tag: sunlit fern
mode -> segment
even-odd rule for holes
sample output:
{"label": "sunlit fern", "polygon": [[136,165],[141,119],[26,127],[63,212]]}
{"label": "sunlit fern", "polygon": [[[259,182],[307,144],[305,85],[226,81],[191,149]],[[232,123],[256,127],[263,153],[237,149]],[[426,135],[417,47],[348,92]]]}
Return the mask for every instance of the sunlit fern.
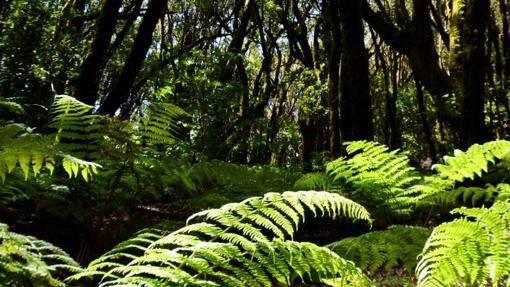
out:
{"label": "sunlit fern", "polygon": [[101,125],[101,117],[92,113],[93,106],[87,105],[79,101],[72,97],[64,95],[57,95],[51,109],[52,120],[50,122],[49,126],[55,129],[54,140],[55,144],[61,144],[61,147],[74,154],[85,155],[95,150],[97,147],[98,140],[102,137],[100,133]]}
{"label": "sunlit fern", "polygon": [[487,184],[485,187],[467,186],[462,186],[449,191],[441,192],[435,195],[432,199],[436,202],[453,205],[458,204],[469,204],[472,206],[479,204],[490,204],[495,201],[502,200],[506,200],[510,198],[510,184],[504,183],[500,183],[495,186],[491,184]]}
{"label": "sunlit fern", "polygon": [[487,172],[490,164],[494,164],[498,160],[504,159],[510,155],[510,141],[498,140],[481,144],[474,144],[466,151],[455,150],[453,157],[449,156],[444,156],[444,164],[437,164],[433,167],[438,173],[440,177],[455,182],[460,182],[466,179],[474,179],[476,176],[481,177],[484,172]]}
{"label": "sunlit fern", "polygon": [[418,286],[508,286],[510,273],[510,203],[502,201],[496,203],[490,208],[478,208],[474,209],[462,208],[454,210],[454,213],[464,215],[464,217],[438,226],[433,231],[425,246],[416,269],[418,280]]}
{"label": "sunlit fern", "polygon": [[59,160],[70,177],[81,175],[86,181],[93,174],[98,172],[99,165],[95,163],[82,160],[72,156],[64,152],[57,146],[52,143],[51,137],[31,132],[31,130],[20,124],[10,124],[0,127],[0,180],[5,181],[7,174],[12,172],[18,165],[27,180],[29,176],[35,176],[39,174],[43,168],[47,169],[51,174]]}
{"label": "sunlit fern", "polygon": [[326,170],[333,178],[335,183],[339,184],[349,197],[361,203],[368,208],[371,212],[379,214],[402,214],[409,213],[419,199],[418,194],[410,191],[408,188],[417,183],[420,178],[409,164],[408,158],[397,150],[391,152],[388,147],[374,142],[364,141],[346,142],[347,157],[342,157],[327,164]]}
{"label": "sunlit fern", "polygon": [[357,237],[347,238],[337,242],[332,243],[326,246],[331,249],[343,258],[347,259],[353,262],[360,268],[373,274],[379,271],[388,271],[392,269],[404,267],[411,275],[417,262],[417,257],[422,250],[425,243],[431,232],[431,230],[422,227],[410,226],[391,226],[388,230],[371,232]]}
{"label": "sunlit fern", "polygon": [[49,243],[31,236],[27,236],[8,231],[7,225],[0,223],[0,285],[7,287],[32,286],[51,287],[66,286],[63,280],[70,275],[82,271],[81,267],[65,252]]}
{"label": "sunlit fern", "polygon": [[502,168],[508,171],[508,158],[510,154],[510,141],[498,140],[480,144],[476,144],[472,146],[466,151],[455,150],[454,156],[444,156],[444,164],[437,164],[432,167],[437,173],[431,176],[425,177],[423,183],[412,187],[412,190],[416,191],[426,196],[427,200],[422,202],[423,204],[446,203],[453,203],[457,201],[473,204],[479,200],[486,201],[490,201],[495,198],[499,197],[499,193],[507,193],[504,185],[499,185],[495,187],[489,184],[485,188],[469,186],[464,182],[468,180],[480,179],[489,172],[490,168]]}
{"label": "sunlit fern", "polygon": [[[354,281],[356,286],[370,286],[371,282],[351,263],[341,258],[327,249],[308,243],[301,243],[285,240],[292,239],[299,225],[305,220],[305,215],[343,217],[353,220],[370,220],[368,212],[360,205],[337,194],[322,192],[309,191],[301,192],[269,193],[262,197],[252,197],[240,203],[227,204],[221,208],[199,212],[188,219],[189,225],[159,239],[148,235],[144,241],[134,240],[142,243],[138,249],[143,251],[143,255],[119,263],[117,258],[128,259],[133,256],[122,247],[91,263],[86,272],[70,277],[68,281],[75,282],[89,278],[95,278],[100,286],[160,286],[164,284],[171,286],[248,286],[273,286],[274,282],[287,287],[298,279],[307,282],[322,282],[326,280],[334,286],[351,286]],[[138,238],[146,236],[141,233]]]}

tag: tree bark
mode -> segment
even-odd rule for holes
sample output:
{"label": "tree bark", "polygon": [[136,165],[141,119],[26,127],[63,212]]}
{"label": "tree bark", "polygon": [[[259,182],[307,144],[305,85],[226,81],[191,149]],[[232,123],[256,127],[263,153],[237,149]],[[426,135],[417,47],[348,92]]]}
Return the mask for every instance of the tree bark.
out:
{"label": "tree bark", "polygon": [[436,160],[437,156],[437,152],[434,141],[432,131],[428,122],[426,114],[426,109],[423,90],[421,83],[415,77],[416,91],[417,89],[416,98],[419,115],[422,127],[423,134],[423,138],[426,144],[427,148],[427,156],[434,161]]}
{"label": "tree bark", "polygon": [[489,135],[485,122],[484,108],[485,88],[486,62],[485,51],[486,31],[489,14],[490,4],[490,0],[455,0],[451,16],[450,41],[450,68],[454,81],[454,87],[461,111],[461,117],[463,121],[460,130],[460,144],[464,149],[475,143],[480,143],[489,139]]}
{"label": "tree bark", "polygon": [[114,33],[120,8],[122,4],[123,0],[104,0],[100,15],[97,21],[97,30],[89,52],[84,61],[81,67],[80,73],[75,84],[75,98],[87,104],[92,105],[95,103],[98,98],[97,92],[98,94],[99,81],[101,73],[112,37]]}
{"label": "tree bark", "polygon": [[324,12],[328,29],[332,32],[326,35],[325,36],[326,49],[329,50],[328,65],[328,91],[329,113],[329,151],[333,157],[339,157],[341,152],[340,131],[340,108],[339,104],[340,100],[339,72],[340,70],[341,48],[341,33],[338,4],[336,0],[330,0],[325,2]]}
{"label": "tree bark", "polygon": [[371,96],[369,92],[368,61],[366,50],[364,44],[364,31],[362,23],[360,1],[358,0],[339,0],[340,14],[340,18],[342,37],[342,47],[340,81],[341,98],[340,105],[340,111],[342,136],[342,140],[373,140],[372,108],[371,105]]}
{"label": "tree bark", "polygon": [[440,97],[451,92],[452,88],[448,73],[439,65],[439,57],[436,51],[429,13],[426,0],[413,0],[413,16],[405,27],[397,27],[381,13],[377,13],[372,10],[366,0],[363,0],[362,10],[363,14],[363,19],[376,31],[386,44],[408,57],[412,69],[428,91],[433,95]]}
{"label": "tree bark", "polygon": [[136,77],[141,68],[146,56],[152,42],[152,35],[158,21],[162,16],[166,10],[167,0],[151,0],[148,4],[148,6],[139,28],[129,55],[119,77],[108,95],[98,111],[101,114],[105,114],[114,115],[121,105],[127,101],[132,87]]}

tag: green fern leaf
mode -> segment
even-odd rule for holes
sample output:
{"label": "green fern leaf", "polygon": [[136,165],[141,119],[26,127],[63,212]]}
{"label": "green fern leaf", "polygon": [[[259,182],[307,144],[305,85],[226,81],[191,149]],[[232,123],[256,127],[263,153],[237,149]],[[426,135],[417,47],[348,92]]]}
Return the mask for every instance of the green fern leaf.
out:
{"label": "green fern leaf", "polygon": [[[125,248],[118,247],[91,263],[85,272],[73,276],[68,279],[71,283],[92,275],[101,286],[126,286],[130,284],[146,285],[155,280],[163,284],[174,285],[207,286],[271,286],[275,281],[288,286],[298,279],[307,282],[322,282],[329,279],[335,286],[349,286],[349,282],[357,282],[358,286],[372,286],[371,281],[352,263],[342,259],[327,249],[306,243],[299,243],[285,240],[293,237],[299,223],[304,221],[307,213],[312,210],[316,216],[340,216],[355,220],[370,221],[370,215],[362,206],[335,193],[308,191],[302,192],[269,193],[262,197],[249,198],[240,203],[228,204],[220,208],[200,212],[188,218],[188,225],[165,236],[155,236],[141,242],[142,233],[123,246],[137,245],[141,244],[141,248],[133,248],[144,252],[131,258]],[[128,263],[120,264],[119,259],[127,259]]]}
{"label": "green fern leaf", "polygon": [[510,217],[510,202],[497,202],[490,208],[480,208],[474,209],[462,208],[453,211],[466,217],[435,227],[425,246],[416,269],[418,276],[418,286],[481,286],[488,284],[495,286],[507,286],[510,275],[510,231],[509,227]]}
{"label": "green fern leaf", "polygon": [[391,226],[388,230],[371,232],[358,237],[348,238],[330,244],[326,246],[342,257],[351,261],[355,262],[358,267],[373,274],[379,271],[388,271],[395,268],[405,267],[411,274],[416,265],[418,256],[431,232],[430,230],[425,228],[412,226]]}
{"label": "green fern leaf", "polygon": [[65,286],[64,280],[68,275],[84,271],[67,253],[49,243],[30,236],[23,235],[9,231],[7,225],[0,223],[0,286],[28,286],[55,287]]}
{"label": "green fern leaf", "polygon": [[327,173],[332,176],[336,184],[339,184],[349,197],[362,203],[374,212],[385,214],[408,214],[421,198],[418,192],[410,191],[409,188],[418,182],[420,178],[409,164],[408,158],[404,155],[399,154],[398,151],[391,151],[385,146],[374,142],[362,141],[346,142],[346,148],[348,155],[347,159],[343,157],[329,163],[326,168]]}

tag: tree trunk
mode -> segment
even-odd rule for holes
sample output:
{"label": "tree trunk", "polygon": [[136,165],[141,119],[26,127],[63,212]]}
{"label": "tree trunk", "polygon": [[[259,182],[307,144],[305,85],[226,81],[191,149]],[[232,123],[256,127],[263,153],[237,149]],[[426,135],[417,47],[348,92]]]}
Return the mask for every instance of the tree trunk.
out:
{"label": "tree trunk", "polygon": [[422,86],[419,82],[415,76],[416,92],[417,90],[416,97],[417,105],[423,133],[423,138],[426,144],[427,148],[427,156],[435,162],[437,156],[437,152],[434,141],[431,129],[427,119],[426,112],[426,108],[424,99],[424,95]]}
{"label": "tree trunk", "polygon": [[114,33],[120,8],[122,4],[123,0],[104,0],[104,2],[98,19],[97,20],[97,28],[95,37],[91,45],[90,51],[86,57],[81,67],[81,70],[75,84],[75,98],[87,104],[92,105],[95,103],[98,98],[97,92],[98,94],[99,81],[101,73],[112,37]]}
{"label": "tree trunk", "polygon": [[328,91],[329,113],[329,150],[332,156],[336,157],[340,156],[341,149],[340,134],[340,106],[339,108],[340,96],[339,77],[341,53],[341,32],[339,16],[339,8],[336,0],[330,0],[325,2],[325,15],[327,26],[332,33],[325,35],[327,45],[326,49],[329,50],[328,65]]}
{"label": "tree trunk", "polygon": [[397,54],[393,52],[392,54],[393,62],[391,66],[391,85],[392,87],[391,92],[386,93],[386,115],[388,138],[388,144],[391,149],[395,149],[400,148],[401,144],[401,137],[400,128],[398,123],[397,112],[397,105],[396,105],[398,93],[398,75],[397,75],[399,68],[399,59]]}
{"label": "tree trunk", "polygon": [[167,0],[151,0],[148,4],[148,6],[139,28],[129,55],[119,77],[113,87],[111,92],[109,93],[99,110],[99,114],[105,114],[114,115],[121,105],[128,100],[131,88],[137,75],[141,68],[146,56],[152,42],[152,35],[155,29],[157,23],[164,13],[167,4]]}
{"label": "tree trunk", "polygon": [[303,172],[308,172],[312,171],[312,154],[314,150],[315,143],[315,139],[313,131],[309,122],[311,120],[303,119],[299,119],[298,122],[299,127],[302,139],[302,146],[303,168]]}
{"label": "tree trunk", "polygon": [[486,31],[489,13],[490,0],[455,0],[451,16],[450,41],[450,68],[454,81],[454,87],[459,104],[460,103],[462,123],[460,131],[460,145],[465,148],[475,143],[480,143],[489,139],[489,135],[485,124],[484,107],[486,64],[485,49]]}
{"label": "tree trunk", "polygon": [[[459,124],[458,115],[452,112],[444,100],[444,96],[452,92],[452,86],[450,77],[445,70],[441,67],[434,39],[428,4],[429,0],[413,0],[413,8],[412,19],[400,20],[402,26],[398,27],[394,25],[392,20],[384,13],[377,13],[372,10],[369,4],[366,0],[362,0],[362,6],[363,18],[378,34],[384,41],[388,45],[397,51],[407,56],[410,65],[413,72],[429,93],[433,96],[435,106],[440,114],[439,118],[443,119],[454,133],[458,134]],[[408,13],[403,11],[400,16],[406,19]],[[405,6],[400,6],[400,11],[405,9]]]}
{"label": "tree trunk", "polygon": [[342,46],[340,84],[341,96],[340,109],[342,140],[373,140],[373,131],[371,97],[369,91],[368,66],[368,60],[366,50],[364,44],[364,31],[361,18],[360,0],[339,0],[340,12],[340,18],[342,38]]}

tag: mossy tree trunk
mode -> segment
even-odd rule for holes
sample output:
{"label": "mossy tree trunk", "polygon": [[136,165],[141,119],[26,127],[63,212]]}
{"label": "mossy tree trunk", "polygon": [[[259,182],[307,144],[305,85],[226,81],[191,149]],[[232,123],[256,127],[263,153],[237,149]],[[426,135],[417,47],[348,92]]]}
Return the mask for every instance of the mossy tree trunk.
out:
{"label": "mossy tree trunk", "polygon": [[486,31],[489,14],[490,0],[454,0],[451,11],[450,19],[451,23],[450,32],[450,69],[453,80],[453,85],[457,100],[460,107],[462,122],[460,126],[460,143],[462,147],[467,147],[475,143],[479,143],[488,140],[489,136],[485,123],[484,106],[485,102],[485,80],[487,60],[485,53]]}

